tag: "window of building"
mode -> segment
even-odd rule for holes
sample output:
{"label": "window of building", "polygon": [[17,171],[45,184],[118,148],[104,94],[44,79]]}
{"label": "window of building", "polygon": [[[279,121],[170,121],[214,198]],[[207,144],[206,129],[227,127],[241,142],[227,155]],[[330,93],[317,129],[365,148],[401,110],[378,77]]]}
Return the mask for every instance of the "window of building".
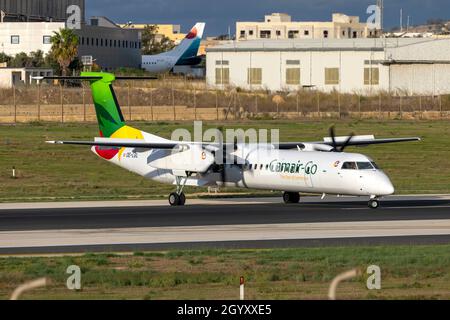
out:
{"label": "window of building", "polygon": [[300,60],[286,60],[286,64],[289,65],[300,65]]}
{"label": "window of building", "polygon": [[261,85],[262,83],[262,69],[260,68],[248,68],[248,78],[247,80],[248,84],[253,85]]}
{"label": "window of building", "polygon": [[357,31],[353,31],[352,36],[353,38],[357,38]]}
{"label": "window of building", "polygon": [[329,32],[330,31],[327,30],[323,31],[323,36],[324,38],[328,38],[329,34]]}
{"label": "window of building", "polygon": [[286,71],[286,84],[289,85],[300,85],[300,79],[301,75],[300,68],[287,68]]}
{"label": "window of building", "polygon": [[215,73],[216,79],[216,85],[229,85],[229,68],[216,68],[216,75]]}
{"label": "window of building", "polygon": [[254,35],[254,31],[253,30],[249,30],[249,35],[252,36]]}
{"label": "window of building", "polygon": [[43,44],[51,44],[51,36],[43,36]]}
{"label": "window of building", "polygon": [[379,68],[364,68],[364,84],[367,85],[379,85]]}
{"label": "window of building", "polygon": [[305,36],[309,36],[310,33],[309,30],[304,30],[304,34]]}
{"label": "window of building", "polygon": [[328,85],[335,85],[339,84],[340,78],[339,72],[339,68],[325,68],[325,84]]}
{"label": "window of building", "polygon": [[240,33],[240,38],[245,38],[246,33],[245,30],[241,30]]}
{"label": "window of building", "polygon": [[100,39],[96,38],[96,45],[98,48],[99,44],[99,40]]}
{"label": "window of building", "polygon": [[14,36],[11,36],[11,44],[20,44],[20,36],[16,35],[12,35]]}
{"label": "window of building", "polygon": [[281,31],[279,30],[276,31],[276,36],[279,37],[281,36]]}
{"label": "window of building", "polygon": [[288,33],[288,38],[292,39],[300,37],[299,36],[299,31],[297,30],[289,30]]}
{"label": "window of building", "polygon": [[271,38],[271,31],[269,30],[264,30],[260,31],[260,38]]}
{"label": "window of building", "polygon": [[229,65],[229,61],[227,60],[216,60],[216,65],[227,65],[227,66]]}

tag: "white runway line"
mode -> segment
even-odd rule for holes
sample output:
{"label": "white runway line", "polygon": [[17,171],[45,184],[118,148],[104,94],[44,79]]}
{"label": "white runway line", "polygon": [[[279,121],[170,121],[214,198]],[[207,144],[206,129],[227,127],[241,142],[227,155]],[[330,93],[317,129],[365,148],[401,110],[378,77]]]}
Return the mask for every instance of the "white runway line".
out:
{"label": "white runway line", "polygon": [[21,248],[67,246],[140,244],[207,242],[244,241],[279,240],[311,239],[356,238],[406,236],[450,235],[450,220],[415,220],[411,221],[380,221],[358,222],[306,223],[276,224],[246,225],[177,227],[134,228],[114,229],[68,230],[51,230],[0,232],[0,248]]}

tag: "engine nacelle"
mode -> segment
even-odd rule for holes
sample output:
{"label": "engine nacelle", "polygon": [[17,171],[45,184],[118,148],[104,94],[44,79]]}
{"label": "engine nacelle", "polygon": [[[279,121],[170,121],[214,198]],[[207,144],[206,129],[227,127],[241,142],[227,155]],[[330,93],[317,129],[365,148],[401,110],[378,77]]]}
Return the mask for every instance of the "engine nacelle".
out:
{"label": "engine nacelle", "polygon": [[304,148],[300,149],[303,151],[314,151],[331,152],[333,149],[333,147],[328,145],[322,144],[318,144],[304,143]]}
{"label": "engine nacelle", "polygon": [[215,161],[214,155],[210,152],[204,149],[199,145],[192,145],[190,146],[182,146],[181,148],[177,148],[173,150],[157,150],[151,155],[149,165],[157,169],[191,172],[204,173],[208,170]]}

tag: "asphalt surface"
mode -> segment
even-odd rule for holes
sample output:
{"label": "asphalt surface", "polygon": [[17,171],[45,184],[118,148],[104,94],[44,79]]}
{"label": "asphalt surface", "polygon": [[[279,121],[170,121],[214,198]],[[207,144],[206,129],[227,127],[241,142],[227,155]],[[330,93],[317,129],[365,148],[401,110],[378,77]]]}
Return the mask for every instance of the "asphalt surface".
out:
{"label": "asphalt surface", "polygon": [[260,224],[332,222],[415,220],[450,219],[450,199],[438,200],[409,200],[383,201],[381,206],[378,210],[368,209],[366,201],[354,201],[322,202],[293,205],[285,205],[281,203],[254,204],[248,203],[227,205],[225,201],[219,205],[188,205],[184,207],[157,206],[149,207],[111,207],[89,208],[76,208],[0,210],[0,231],[54,230],[120,228],[198,226],[221,225]]}
{"label": "asphalt surface", "polygon": [[[236,202],[222,201],[212,204],[207,203],[188,205],[184,207],[172,207],[160,204],[149,206],[113,206],[109,205],[102,207],[39,208],[38,204],[36,209],[0,209],[0,233],[51,230],[59,231],[70,230],[106,230],[110,229],[209,226],[256,225],[345,222],[374,222],[436,220],[450,220],[450,197],[406,198],[382,201],[382,205],[378,210],[368,209],[366,200],[350,199],[343,198],[336,200],[320,201],[315,197],[297,205],[285,205],[278,199],[259,200],[245,199]],[[66,253],[104,251],[124,251],[211,248],[264,248],[310,246],[413,244],[450,244],[450,231],[448,235],[427,235],[354,238],[318,239],[259,240],[255,241],[216,241],[168,243],[142,243],[136,244],[128,243],[109,245],[60,246],[56,243],[51,246],[40,247],[0,248],[0,254]]]}

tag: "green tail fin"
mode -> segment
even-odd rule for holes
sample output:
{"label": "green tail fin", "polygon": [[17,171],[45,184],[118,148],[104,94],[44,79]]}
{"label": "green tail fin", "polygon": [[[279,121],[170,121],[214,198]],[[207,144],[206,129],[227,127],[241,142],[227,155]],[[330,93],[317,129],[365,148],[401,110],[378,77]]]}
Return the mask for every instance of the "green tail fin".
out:
{"label": "green tail fin", "polygon": [[101,79],[91,80],[90,81],[92,91],[92,95],[94,103],[101,136],[106,137],[110,137],[118,130],[125,126],[125,121],[111,83],[115,82],[115,78],[114,74],[104,73],[84,72],[80,74],[83,77],[101,77]]}

